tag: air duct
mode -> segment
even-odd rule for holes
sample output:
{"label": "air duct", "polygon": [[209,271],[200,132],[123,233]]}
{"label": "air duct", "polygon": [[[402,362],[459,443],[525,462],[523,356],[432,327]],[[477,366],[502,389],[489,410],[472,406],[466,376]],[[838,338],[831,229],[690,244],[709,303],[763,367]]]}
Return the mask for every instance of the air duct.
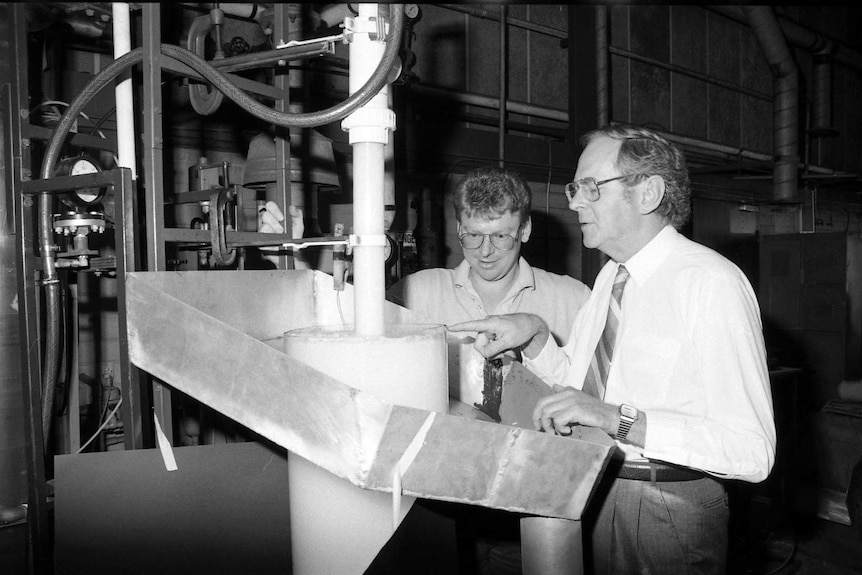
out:
{"label": "air duct", "polygon": [[774,85],[773,120],[773,200],[777,202],[798,202],[798,140],[799,136],[798,107],[798,72],[789,48],[776,18],[771,8],[767,6],[743,6],[744,12],[773,73]]}

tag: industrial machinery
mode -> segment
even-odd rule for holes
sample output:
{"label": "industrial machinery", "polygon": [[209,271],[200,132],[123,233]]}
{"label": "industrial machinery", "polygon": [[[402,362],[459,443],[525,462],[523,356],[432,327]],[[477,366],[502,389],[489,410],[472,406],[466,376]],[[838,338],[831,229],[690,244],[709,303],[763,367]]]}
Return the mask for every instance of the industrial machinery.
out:
{"label": "industrial machinery", "polygon": [[[4,108],[15,164],[6,181],[13,192],[25,353],[29,498],[28,520],[34,571],[41,571],[50,536],[47,502],[52,501],[51,454],[159,448],[170,471],[172,444],[197,445],[257,435],[290,451],[291,551],[295,573],[363,572],[419,496],[527,513],[525,561],[536,572],[580,563],[578,554],[547,555],[548,541],[559,541],[560,549],[578,549],[580,516],[612,448],[606,437],[560,438],[449,413],[446,332],[439,327],[421,325],[404,310],[385,302],[384,289],[401,275],[417,268],[417,229],[392,229],[396,210],[393,132],[397,126],[390,85],[415,81],[409,31],[422,15],[417,5],[326,5],[319,12],[304,4],[184,6],[111,4],[85,8],[5,5],[14,63],[3,73],[14,81]],[[28,32],[53,8],[66,23],[111,44],[114,58],[96,67],[73,97],[28,124],[8,120],[27,100]],[[63,318],[80,313],[82,297],[96,307],[93,282],[102,276],[116,279],[116,357],[87,357],[101,368],[91,408],[84,415],[77,376],[84,347]],[[221,121],[247,116],[246,147],[212,157],[176,140],[172,123],[192,125],[196,134],[224,136]],[[347,85],[331,104],[311,106],[316,58],[339,67]],[[116,142],[97,136],[110,113],[93,122],[87,111],[102,100],[115,102]],[[332,140],[319,131],[335,124],[348,134],[348,170],[337,166]],[[320,548],[322,537],[335,541],[342,551],[340,564]],[[463,457],[456,446],[466,432],[477,457]],[[53,53],[62,48],[43,36],[43,50]],[[77,293],[70,313],[67,293]],[[81,138],[85,120],[91,136]]]}

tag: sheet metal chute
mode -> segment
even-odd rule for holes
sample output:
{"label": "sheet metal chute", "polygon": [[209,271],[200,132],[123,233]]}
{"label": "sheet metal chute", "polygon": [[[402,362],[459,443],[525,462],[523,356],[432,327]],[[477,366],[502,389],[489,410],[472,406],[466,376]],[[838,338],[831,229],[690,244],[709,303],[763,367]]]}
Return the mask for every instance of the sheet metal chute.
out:
{"label": "sheet metal chute", "polygon": [[[328,274],[311,270],[229,272],[137,272],[128,275],[128,334],[131,360],[136,366],[253,430],[277,444],[363,489],[391,492],[392,471],[430,413],[424,410],[392,405],[322,373],[281,352],[281,334],[291,329],[340,323],[342,312],[352,317],[350,285],[342,302]],[[458,502],[546,517],[579,520],[614,445],[601,436],[572,439],[454,415],[436,414],[423,446],[402,479],[402,493],[416,497]],[[387,302],[385,312],[388,323],[411,323],[410,312]]]}

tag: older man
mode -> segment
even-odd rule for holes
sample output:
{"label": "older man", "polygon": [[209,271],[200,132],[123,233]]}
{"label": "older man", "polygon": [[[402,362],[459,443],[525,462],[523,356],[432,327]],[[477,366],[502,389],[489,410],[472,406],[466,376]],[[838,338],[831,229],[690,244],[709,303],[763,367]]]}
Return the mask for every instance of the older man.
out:
{"label": "older man", "polygon": [[729,508],[723,478],[757,482],[766,479],[774,462],[776,436],[759,307],[750,284],[738,267],[711,249],[691,241],[677,231],[689,217],[689,176],[682,151],[657,133],[634,126],[610,126],[586,134],[574,181],[566,187],[570,208],[578,213],[585,247],[599,249],[610,258],[597,277],[591,297],[578,316],[571,340],[563,348],[554,342],[542,317],[526,314],[505,315],[449,327],[454,330],[480,331],[475,347],[488,358],[513,347],[522,349],[526,365],[557,391],[539,401],[534,412],[535,428],[566,435],[573,424],[599,428],[618,441],[617,462],[611,464],[589,512],[593,570],[597,574],[634,573],[725,573]]}

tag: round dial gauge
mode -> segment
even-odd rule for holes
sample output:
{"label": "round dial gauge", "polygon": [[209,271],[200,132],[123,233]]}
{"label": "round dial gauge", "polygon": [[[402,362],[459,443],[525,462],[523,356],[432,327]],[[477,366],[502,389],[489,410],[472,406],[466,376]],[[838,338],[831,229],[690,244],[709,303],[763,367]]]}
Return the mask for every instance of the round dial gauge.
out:
{"label": "round dial gauge", "polygon": [[[85,155],[81,155],[64,159],[59,162],[55,171],[55,175],[59,177],[64,176],[73,176],[98,173],[102,171],[101,166],[93,159]],[[105,192],[105,188],[98,188],[92,187],[72,190],[63,197],[63,201],[69,205],[88,206],[96,203],[101,200]]]}
{"label": "round dial gauge", "polygon": [[395,241],[391,235],[386,234],[386,243],[384,249],[385,265],[390,266],[394,263],[395,255],[397,253]]}

